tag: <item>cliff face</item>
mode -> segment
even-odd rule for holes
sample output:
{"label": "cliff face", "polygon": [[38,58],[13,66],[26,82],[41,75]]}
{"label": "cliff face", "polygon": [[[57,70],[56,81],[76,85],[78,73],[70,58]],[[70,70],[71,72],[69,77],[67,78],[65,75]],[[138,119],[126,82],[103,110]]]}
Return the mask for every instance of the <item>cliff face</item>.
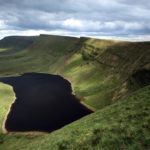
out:
{"label": "cliff face", "polygon": [[104,68],[104,71],[106,75],[103,79],[104,80],[109,75],[116,77],[118,82],[119,80],[119,84],[115,84],[113,88],[117,88],[116,89],[112,97],[112,100],[116,100],[122,97],[123,96],[127,95],[136,89],[137,89],[144,86],[145,85],[149,85],[150,83],[150,42],[127,42],[117,41],[105,40],[91,39],[87,39],[84,43],[81,50],[82,55],[84,60],[89,61],[94,61],[99,64],[100,64],[100,67]]}
{"label": "cliff face", "polygon": [[90,39],[86,41],[83,46],[82,51],[86,56],[102,64],[111,68],[113,68],[123,73],[128,74],[132,73],[136,70],[141,69],[150,69],[150,46],[150,42],[139,42],[135,43],[129,42],[109,41],[99,40],[99,43],[98,40],[97,40]]}

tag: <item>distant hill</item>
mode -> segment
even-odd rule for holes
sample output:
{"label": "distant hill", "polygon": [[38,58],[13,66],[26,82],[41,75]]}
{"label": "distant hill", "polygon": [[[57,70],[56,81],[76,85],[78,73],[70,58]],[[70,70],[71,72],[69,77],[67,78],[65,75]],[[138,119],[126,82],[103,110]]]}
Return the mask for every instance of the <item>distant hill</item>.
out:
{"label": "distant hill", "polygon": [[33,43],[36,39],[38,37],[34,36],[29,37],[27,36],[8,36],[10,37],[6,37],[1,40],[0,41],[0,47],[3,48],[9,49],[14,50],[12,49],[16,50],[23,49],[27,47]]}

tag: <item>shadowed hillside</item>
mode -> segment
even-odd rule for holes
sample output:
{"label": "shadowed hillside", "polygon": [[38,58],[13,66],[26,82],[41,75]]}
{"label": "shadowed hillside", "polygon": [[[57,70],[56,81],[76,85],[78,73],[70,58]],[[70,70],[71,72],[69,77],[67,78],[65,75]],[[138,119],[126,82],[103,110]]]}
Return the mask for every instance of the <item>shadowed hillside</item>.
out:
{"label": "shadowed hillside", "polygon": [[9,36],[11,37],[6,37],[1,40],[0,41],[0,54],[6,55],[15,53],[17,51],[24,49],[32,44],[33,44],[33,43],[36,39],[38,37],[34,36],[29,37],[27,36]]}

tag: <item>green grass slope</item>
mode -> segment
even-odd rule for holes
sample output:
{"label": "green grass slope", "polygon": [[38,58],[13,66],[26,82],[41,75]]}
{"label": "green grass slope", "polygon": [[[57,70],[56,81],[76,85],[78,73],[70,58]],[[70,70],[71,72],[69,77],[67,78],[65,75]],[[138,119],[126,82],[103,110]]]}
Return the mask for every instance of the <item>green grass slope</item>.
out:
{"label": "green grass slope", "polygon": [[38,133],[32,133],[32,132],[24,134],[22,133],[11,133],[7,135],[2,135],[0,145],[0,149],[11,150],[13,149],[18,150],[41,150],[45,149],[56,150],[95,150],[112,150],[110,149],[119,150],[123,149],[126,150],[146,150],[150,149],[150,89],[150,85],[137,91],[131,96],[117,103],[100,110],[69,125],[61,129],[50,134]]}

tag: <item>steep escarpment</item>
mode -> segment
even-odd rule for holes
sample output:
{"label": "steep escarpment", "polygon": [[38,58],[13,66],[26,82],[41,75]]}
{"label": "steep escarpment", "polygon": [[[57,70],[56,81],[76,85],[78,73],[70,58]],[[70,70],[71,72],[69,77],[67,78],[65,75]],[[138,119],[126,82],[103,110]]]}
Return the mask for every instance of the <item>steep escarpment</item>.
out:
{"label": "steep escarpment", "polygon": [[[67,77],[72,81],[75,91],[83,100],[85,102],[94,107],[99,108],[103,107],[110,104],[123,97],[130,95],[134,91],[142,87],[140,84],[132,84],[131,79],[135,73],[141,70],[145,70],[150,71],[150,42],[128,42],[108,40],[103,40],[87,38],[80,38],[84,40],[82,46],[78,52],[70,57],[66,63],[64,67],[63,73]],[[145,75],[141,73],[141,78],[145,76]],[[150,84],[148,80],[146,85]]]}
{"label": "steep escarpment", "polygon": [[129,74],[134,72],[133,71],[143,68],[144,69],[145,68],[149,69],[150,67],[149,57],[150,53],[150,42],[127,42],[115,41],[101,40],[100,39],[98,43],[97,40],[88,39],[84,44],[82,50],[83,55],[85,58],[86,59],[92,59],[97,61],[97,62],[109,67],[113,68],[125,74]]}
{"label": "steep escarpment", "polygon": [[[120,84],[116,84],[118,92],[118,96],[114,95],[113,100],[121,97],[134,89],[140,88],[144,85],[149,85],[150,83],[149,78],[150,80],[150,73],[149,75],[150,67],[150,42],[126,42],[116,41],[100,40],[88,39],[84,44],[82,48],[82,54],[85,60],[89,60],[98,62],[99,64],[108,70],[110,70],[109,74],[113,76],[118,76],[118,82],[120,79]],[[130,81],[131,77],[132,79],[134,78],[135,80],[134,85],[132,82],[132,90],[131,87]],[[147,82],[142,84],[141,82],[142,82]],[[145,78],[146,81],[143,81],[144,79]],[[139,78],[137,77],[135,76],[139,76]]]}

